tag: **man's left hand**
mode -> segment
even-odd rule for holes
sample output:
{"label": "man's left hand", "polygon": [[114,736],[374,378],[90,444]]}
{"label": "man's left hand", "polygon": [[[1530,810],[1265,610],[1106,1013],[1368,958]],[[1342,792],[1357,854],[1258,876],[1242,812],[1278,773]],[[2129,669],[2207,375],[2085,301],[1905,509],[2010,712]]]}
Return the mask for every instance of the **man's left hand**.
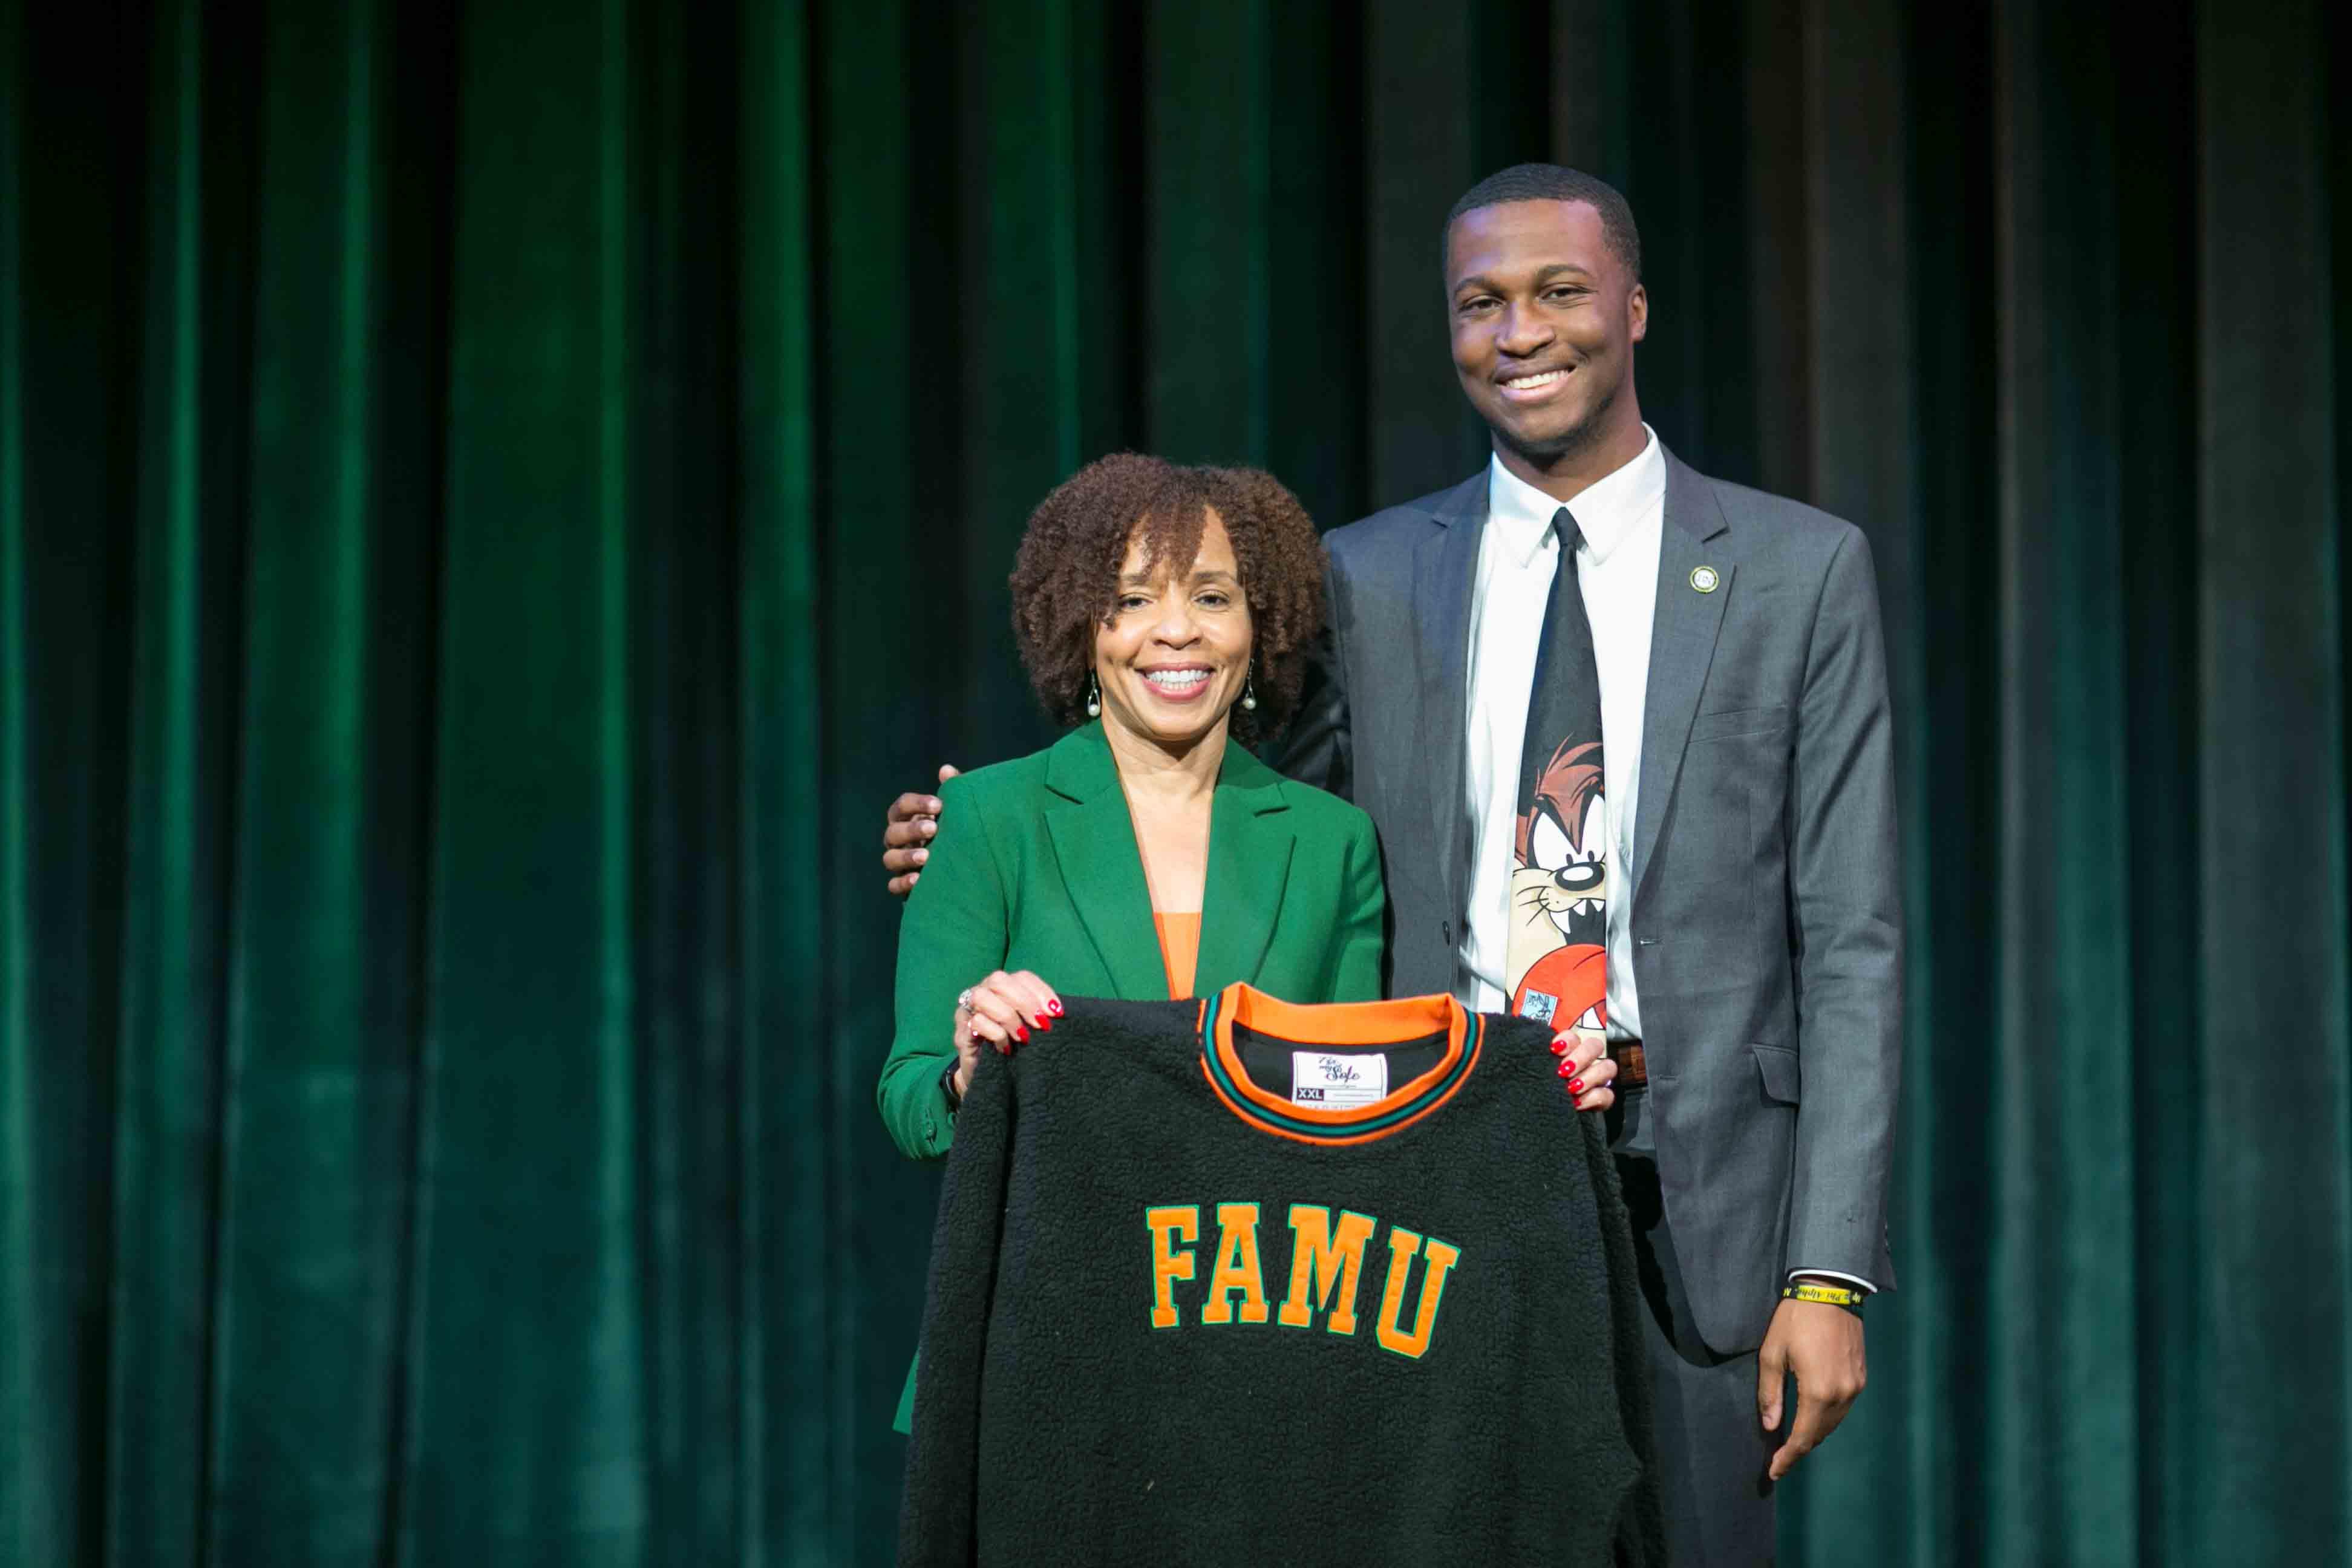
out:
{"label": "man's left hand", "polygon": [[1783,1478],[1841,1423],[1867,1382],[1863,1320],[1841,1307],[1788,1299],[1780,1303],[1759,1352],[1758,1406],[1762,1426],[1766,1431],[1780,1430],[1785,1377],[1793,1373],[1797,1385],[1797,1410],[1787,1436],[1771,1458],[1769,1476],[1776,1482]]}

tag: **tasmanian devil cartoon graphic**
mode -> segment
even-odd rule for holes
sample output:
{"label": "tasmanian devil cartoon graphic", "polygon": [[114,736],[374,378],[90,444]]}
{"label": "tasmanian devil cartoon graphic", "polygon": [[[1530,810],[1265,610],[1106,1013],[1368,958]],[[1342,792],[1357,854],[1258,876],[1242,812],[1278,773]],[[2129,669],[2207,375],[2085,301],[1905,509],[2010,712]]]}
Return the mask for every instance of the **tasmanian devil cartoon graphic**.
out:
{"label": "tasmanian devil cartoon graphic", "polygon": [[1530,804],[1516,821],[1516,866],[1511,881],[1511,917],[1515,926],[1535,932],[1541,940],[1512,943],[1514,957],[1534,956],[1526,967],[1507,975],[1514,1013],[1597,1029],[1605,1022],[1605,912],[1610,876],[1600,743],[1570,741],[1559,747],[1538,775]]}

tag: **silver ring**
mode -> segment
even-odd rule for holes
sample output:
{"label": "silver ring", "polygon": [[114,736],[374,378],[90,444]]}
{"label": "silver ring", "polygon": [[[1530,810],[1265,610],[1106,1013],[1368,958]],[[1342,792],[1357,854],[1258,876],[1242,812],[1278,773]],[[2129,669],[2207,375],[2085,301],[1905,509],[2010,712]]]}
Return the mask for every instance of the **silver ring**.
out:
{"label": "silver ring", "polygon": [[972,989],[967,988],[960,993],[956,1004],[957,1011],[970,1011],[971,1007]]}

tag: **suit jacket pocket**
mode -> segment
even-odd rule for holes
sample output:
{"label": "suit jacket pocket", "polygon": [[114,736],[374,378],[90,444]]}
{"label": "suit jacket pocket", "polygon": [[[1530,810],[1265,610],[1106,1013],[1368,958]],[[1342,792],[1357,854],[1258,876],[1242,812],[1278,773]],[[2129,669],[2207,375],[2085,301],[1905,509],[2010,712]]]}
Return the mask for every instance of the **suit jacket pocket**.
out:
{"label": "suit jacket pocket", "polygon": [[1791,1048],[1755,1043],[1750,1047],[1759,1067],[1764,1094],[1769,1100],[1793,1106],[1800,1102],[1801,1069],[1799,1052]]}
{"label": "suit jacket pocket", "polygon": [[1690,743],[1786,729],[1790,721],[1789,705],[1782,703],[1701,713],[1695,718],[1689,735]]}

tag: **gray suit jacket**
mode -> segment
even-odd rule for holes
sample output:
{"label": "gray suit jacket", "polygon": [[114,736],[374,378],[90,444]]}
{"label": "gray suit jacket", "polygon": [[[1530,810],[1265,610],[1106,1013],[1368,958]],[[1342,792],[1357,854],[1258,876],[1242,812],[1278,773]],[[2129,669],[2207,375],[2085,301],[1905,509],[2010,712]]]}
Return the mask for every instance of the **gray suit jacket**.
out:
{"label": "gray suit jacket", "polygon": [[[1627,879],[1660,1182],[1697,1325],[1713,1350],[1732,1354],[1760,1344],[1787,1268],[1834,1269],[1892,1286],[1885,1217],[1903,1018],[1902,932],[1887,691],[1872,553],[1857,529],[1811,508],[1702,476],[1670,455],[1635,835]],[[1329,532],[1329,623],[1298,719],[1275,762],[1293,776],[1349,797],[1371,816],[1382,842],[1391,910],[1390,994],[1451,991],[1467,895],[1469,830],[1464,780],[1469,608],[1488,494],[1485,470],[1466,482]],[[1713,592],[1693,584],[1700,567],[1714,569]]]}

